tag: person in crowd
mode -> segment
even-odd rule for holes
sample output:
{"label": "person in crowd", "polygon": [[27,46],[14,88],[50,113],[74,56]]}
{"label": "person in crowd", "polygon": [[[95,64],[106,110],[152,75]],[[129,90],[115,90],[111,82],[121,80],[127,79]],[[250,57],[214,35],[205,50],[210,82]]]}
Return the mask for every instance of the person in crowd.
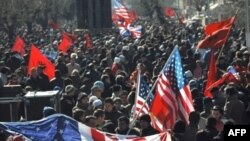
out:
{"label": "person in crowd", "polygon": [[151,115],[146,114],[142,115],[139,119],[140,125],[140,136],[142,137],[152,135],[159,133],[159,131],[155,129],[151,126],[151,120],[150,116]]}
{"label": "person in crowd", "polygon": [[44,73],[45,66],[43,65],[39,65],[37,68],[37,76],[38,82],[39,90],[44,91],[50,90],[49,89],[49,80],[48,76]]}
{"label": "person in crowd", "polygon": [[80,109],[76,109],[72,111],[74,112],[73,113],[72,117],[77,121],[83,123],[85,123],[86,113],[84,110]]}
{"label": "person in crowd", "polygon": [[212,99],[214,107],[215,106],[224,107],[226,99],[225,98],[223,94],[221,93],[220,92],[219,88],[217,87],[213,87],[210,91],[211,95],[212,93],[213,98]]}
{"label": "person in crowd", "polygon": [[77,54],[76,53],[72,53],[70,56],[70,63],[69,63],[66,65],[68,70],[68,76],[70,76],[75,68],[77,70],[80,71],[81,71],[80,65],[74,61],[77,59]]}
{"label": "person in crowd", "polygon": [[238,93],[236,89],[232,86],[229,86],[225,88],[225,93],[227,97],[227,101],[224,108],[224,116],[229,119],[232,119],[235,123],[236,124],[242,124],[243,122],[243,117],[245,113],[245,108],[244,103],[240,100],[238,98]]}
{"label": "person in crowd", "polygon": [[61,88],[63,88],[64,84],[63,81],[64,83],[60,70],[55,70],[55,78],[51,79],[49,83],[49,89],[52,90],[57,86]]}
{"label": "person in crowd", "polygon": [[203,99],[203,111],[200,113],[201,117],[205,118],[206,120],[210,115],[211,117],[211,110],[213,106],[212,99],[207,97]]}
{"label": "person in crowd", "polygon": [[117,126],[117,119],[123,115],[121,112],[116,109],[114,105],[114,101],[110,98],[106,98],[104,103],[105,119],[105,120],[109,120],[113,123],[114,123],[115,126]]}
{"label": "person in crowd", "polygon": [[197,131],[198,131],[198,126],[200,119],[200,114],[197,112],[194,111],[190,113],[189,116],[189,123],[185,131],[183,136],[184,140],[185,141],[196,141],[195,139]]}
{"label": "person in crowd", "polygon": [[65,59],[63,59],[63,55],[61,56],[59,55],[57,59],[55,64],[55,68],[61,72],[62,76],[62,77],[66,77],[68,74],[68,69],[66,65],[63,60]]}
{"label": "person in crowd", "polygon": [[56,110],[55,112],[54,108],[46,106],[43,108],[43,117],[47,117],[51,115],[56,114]]}
{"label": "person in crowd", "polygon": [[60,98],[61,109],[61,113],[62,113],[68,116],[72,117],[72,110],[76,103],[75,102],[75,98],[74,100],[76,89],[73,85],[67,85],[65,88],[65,93],[63,94],[61,100]]}
{"label": "person in crowd", "polygon": [[223,131],[224,125],[223,121],[222,120],[224,112],[222,108],[218,106],[213,106],[212,111],[211,109],[212,113],[211,111],[211,117],[215,118],[216,120],[216,130],[220,132],[221,131]]}
{"label": "person in crowd", "polygon": [[100,109],[96,109],[93,114],[96,118],[97,124],[97,129],[102,130],[104,125],[109,121],[106,121],[105,118],[105,114],[104,110]]}
{"label": "person in crowd", "polygon": [[184,140],[183,136],[186,129],[185,121],[184,123],[182,120],[178,120],[175,124],[173,128],[172,139],[172,141],[184,141]]}
{"label": "person in crowd", "polygon": [[118,134],[125,135],[134,135],[139,136],[140,132],[133,128],[129,128],[129,124],[130,122],[128,118],[124,116],[122,116],[118,118],[117,121],[118,125],[116,129],[115,128],[115,132]]}
{"label": "person in crowd", "polygon": [[96,117],[92,115],[87,115],[89,116],[86,116],[85,122],[87,126],[91,127],[92,128],[96,128],[97,124]]}

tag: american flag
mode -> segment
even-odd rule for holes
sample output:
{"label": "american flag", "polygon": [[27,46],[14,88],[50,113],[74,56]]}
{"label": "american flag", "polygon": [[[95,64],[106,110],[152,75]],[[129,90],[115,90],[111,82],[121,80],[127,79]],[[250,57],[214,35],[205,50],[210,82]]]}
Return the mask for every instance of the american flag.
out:
{"label": "american flag", "polygon": [[239,72],[237,72],[235,68],[232,66],[231,65],[228,71],[230,73],[234,75],[232,76],[234,76],[236,80],[240,80],[240,77]]}
{"label": "american flag", "polygon": [[114,12],[115,14],[120,16],[124,18],[125,19],[129,19],[130,18],[130,14],[127,8],[123,2],[121,1],[123,0],[115,0],[114,3]]}
{"label": "american flag", "polygon": [[159,77],[156,83],[156,91],[154,101],[153,99],[152,105],[150,109],[153,116],[163,125],[162,130],[167,129],[171,129],[178,118],[182,119],[184,122],[188,123],[188,121],[189,113],[193,111],[194,109],[193,107],[191,94],[190,89],[188,85],[185,80],[182,66],[181,59],[178,48],[176,47],[175,47],[159,76]]}
{"label": "american flag", "polygon": [[55,114],[37,121],[15,122],[0,122],[0,130],[6,135],[22,135],[23,139],[21,140],[30,141],[86,141],[117,141],[121,140],[134,141],[171,141],[171,135],[166,131],[159,134],[151,135],[152,136],[139,137],[128,135],[124,135],[112,134],[100,131],[94,128],[91,128],[65,115],[61,114]]}
{"label": "american flag", "polygon": [[134,107],[135,107],[134,111],[134,115],[137,115],[134,117],[139,117],[144,114],[148,114],[150,109],[149,109],[153,100],[154,96],[152,92],[151,93],[149,87],[141,75],[138,72],[138,76],[137,83],[138,81],[137,89],[136,98]]}

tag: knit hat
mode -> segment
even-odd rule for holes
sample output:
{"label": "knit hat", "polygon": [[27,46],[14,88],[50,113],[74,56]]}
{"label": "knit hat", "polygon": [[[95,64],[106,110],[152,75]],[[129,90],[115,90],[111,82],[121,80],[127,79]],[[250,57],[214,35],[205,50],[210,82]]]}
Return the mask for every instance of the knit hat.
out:
{"label": "knit hat", "polygon": [[89,99],[89,103],[93,103],[94,101],[98,99],[96,96],[92,95]]}
{"label": "knit hat", "polygon": [[95,102],[94,100],[92,106],[95,108],[102,105],[103,104],[101,100],[100,99],[96,99]]}
{"label": "knit hat", "polygon": [[65,92],[68,93],[72,92],[75,88],[73,85],[67,85],[65,88]]}
{"label": "knit hat", "polygon": [[95,81],[94,86],[98,86],[99,88],[104,89],[104,83],[101,81]]}
{"label": "knit hat", "polygon": [[46,117],[56,113],[56,111],[51,107],[45,106],[43,109],[43,116]]}

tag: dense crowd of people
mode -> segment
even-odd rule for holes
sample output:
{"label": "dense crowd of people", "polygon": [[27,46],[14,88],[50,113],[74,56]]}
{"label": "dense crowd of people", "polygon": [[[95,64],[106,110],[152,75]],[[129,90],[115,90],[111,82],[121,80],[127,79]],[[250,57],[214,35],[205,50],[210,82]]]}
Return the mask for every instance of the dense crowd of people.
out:
{"label": "dense crowd of people", "polygon": [[[208,70],[209,66],[210,50],[201,49],[197,51],[196,46],[198,42],[204,37],[203,28],[199,21],[193,21],[185,25],[173,22],[169,22],[163,25],[142,20],[137,22],[143,26],[143,31],[141,39],[133,39],[129,37],[123,38],[116,31],[106,32],[100,32],[92,34],[92,48],[85,48],[85,42],[84,33],[80,32],[76,33],[77,37],[66,54],[57,50],[61,40],[61,29],[53,30],[41,30],[37,25],[33,27],[33,33],[28,34],[25,26],[17,29],[16,34],[23,38],[26,44],[26,53],[22,58],[18,53],[10,51],[15,40],[9,39],[8,34],[4,31],[0,31],[0,86],[9,85],[21,85],[25,93],[29,91],[40,91],[59,90],[62,92],[60,100],[60,113],[67,115],[82,123],[94,128],[111,133],[136,135],[139,136],[146,136],[158,133],[150,124],[151,120],[149,115],[144,115],[140,117],[132,129],[130,129],[130,115],[135,100],[136,90],[136,77],[139,69],[149,85],[153,85],[164,65],[174,47],[178,46],[182,58],[183,68],[185,72],[185,76],[189,83],[193,99],[195,111],[190,113],[188,126],[182,120],[177,120],[171,132],[173,141],[219,141],[223,140],[223,127],[227,124],[250,124],[250,72],[249,51],[246,46],[245,35],[245,29],[234,26],[228,40],[223,49],[222,55],[219,56],[219,49],[215,52],[215,56],[219,57],[217,62],[218,72],[218,79],[228,72],[227,71],[230,66],[234,66],[239,74],[240,78],[237,82],[224,82],[221,86],[213,87],[210,91],[214,98],[208,98],[204,96],[204,91],[206,84]],[[48,76],[43,73],[44,66],[39,66],[31,69],[31,75],[27,75],[27,68],[29,61],[29,53],[31,44],[35,44],[51,61],[55,67],[55,78],[49,80]],[[46,106],[43,113],[45,118],[50,115],[56,113],[55,109]],[[19,116],[23,116],[21,111]]]}

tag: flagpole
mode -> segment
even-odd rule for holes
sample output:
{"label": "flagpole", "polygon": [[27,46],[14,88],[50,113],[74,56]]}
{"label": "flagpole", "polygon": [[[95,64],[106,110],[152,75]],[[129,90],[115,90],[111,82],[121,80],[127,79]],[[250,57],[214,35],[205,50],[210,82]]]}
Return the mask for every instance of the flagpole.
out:
{"label": "flagpole", "polygon": [[[217,58],[216,62],[217,64],[219,60],[219,56],[220,57],[225,46],[226,41],[227,42],[230,32],[231,34],[232,27],[232,25],[229,30],[229,31],[226,36],[226,40],[223,44],[222,48],[220,50],[219,54]],[[239,9],[238,8],[235,14],[235,18],[236,18],[236,17],[238,14]],[[235,20],[234,18],[233,24],[235,21]]]}
{"label": "flagpole", "polygon": [[[154,89],[155,85],[156,87],[156,83],[157,83],[160,76],[163,72],[164,69],[170,60],[170,58],[168,58],[168,59],[165,64],[163,68],[159,74],[153,85],[150,90],[149,93],[148,93],[146,98],[145,101],[142,106],[139,110],[139,111],[133,119],[131,123],[131,126],[130,126],[128,131],[126,135],[128,135],[132,128],[132,127],[134,124],[136,120],[140,114],[142,110],[143,107],[145,106],[146,102],[148,99],[150,95],[150,93],[152,93]],[[173,54],[175,49],[179,49],[178,48],[177,44],[175,47],[169,56],[169,57],[172,56],[172,54]],[[139,85],[137,85],[137,90],[139,87]],[[138,90],[137,92],[139,92]],[[137,82],[138,84],[138,81]]]}

